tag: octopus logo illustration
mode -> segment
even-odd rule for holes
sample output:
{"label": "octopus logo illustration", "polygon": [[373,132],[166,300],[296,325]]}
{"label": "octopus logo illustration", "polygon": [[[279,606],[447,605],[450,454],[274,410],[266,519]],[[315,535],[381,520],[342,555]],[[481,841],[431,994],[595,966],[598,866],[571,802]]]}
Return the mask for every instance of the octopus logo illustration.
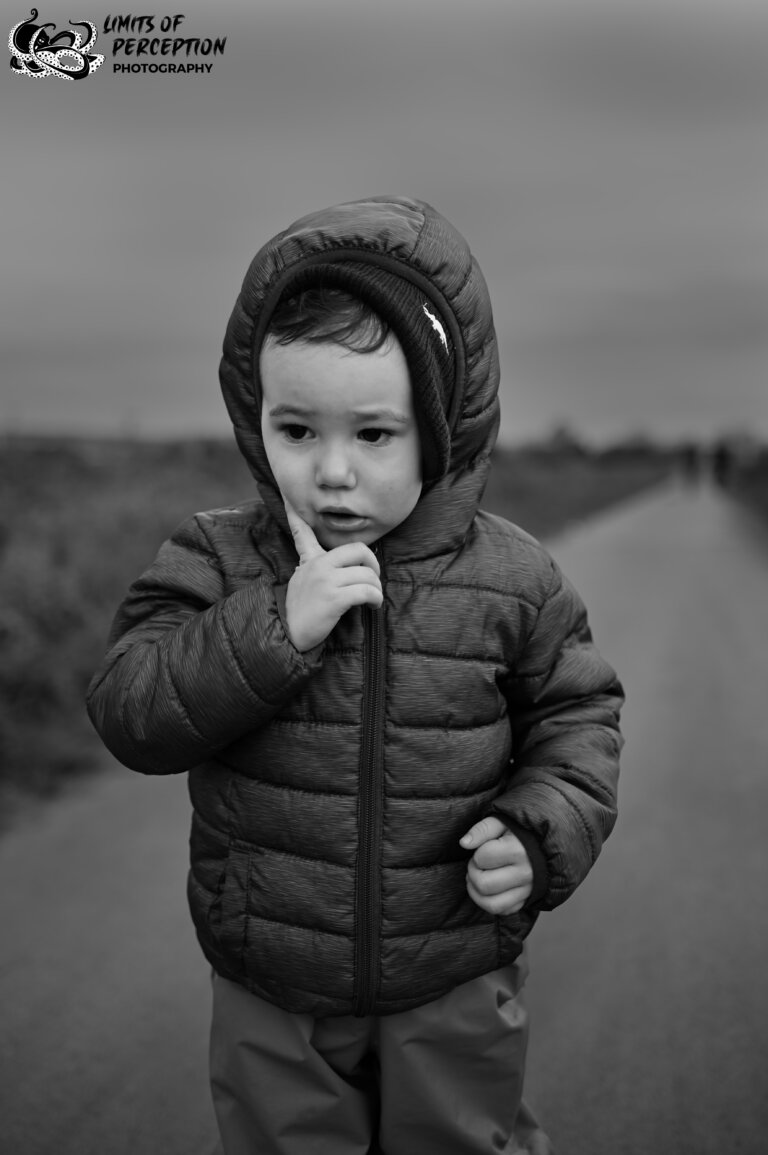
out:
{"label": "octopus logo illustration", "polygon": [[96,26],[90,21],[69,21],[70,25],[85,29],[85,42],[79,32],[68,29],[51,36],[45,29],[55,29],[55,24],[49,23],[37,25],[38,9],[32,9],[30,17],[13,26],[7,43],[11,54],[10,68],[15,74],[40,77],[55,76],[77,79],[91,75],[104,62],[104,55],[91,53],[97,38]]}

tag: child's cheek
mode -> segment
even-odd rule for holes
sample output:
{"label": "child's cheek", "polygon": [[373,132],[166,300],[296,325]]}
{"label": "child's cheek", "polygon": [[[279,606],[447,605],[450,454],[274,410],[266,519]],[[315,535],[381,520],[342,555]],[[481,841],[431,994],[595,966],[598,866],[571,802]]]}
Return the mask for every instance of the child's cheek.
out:
{"label": "child's cheek", "polygon": [[296,464],[286,460],[284,455],[277,452],[270,461],[272,471],[283,498],[287,498],[294,508],[306,518],[306,486],[303,481],[301,470],[296,468]]}
{"label": "child's cheek", "polygon": [[263,425],[262,429],[264,445],[266,456],[273,475],[282,494],[287,497],[293,502],[292,486],[290,480],[291,471],[287,457],[281,446],[275,431],[269,429],[268,425]]}

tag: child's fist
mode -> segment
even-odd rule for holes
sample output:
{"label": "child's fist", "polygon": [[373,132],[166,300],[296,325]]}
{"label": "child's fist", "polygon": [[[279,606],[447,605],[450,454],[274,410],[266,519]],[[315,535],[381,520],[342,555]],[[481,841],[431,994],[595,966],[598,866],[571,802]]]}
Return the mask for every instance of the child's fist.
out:
{"label": "child's fist", "polygon": [[475,849],[467,870],[467,891],[476,904],[494,916],[513,914],[521,909],[531,892],[533,883],[533,871],[525,848],[516,836],[496,816],[488,816],[476,824],[461,838],[460,843],[465,849]]}
{"label": "child's fist", "polygon": [[284,498],[285,509],[300,562],[288,584],[286,595],[286,628],[293,645],[302,653],[310,650],[326,638],[344,612],[355,605],[368,604],[379,607],[383,600],[378,560],[368,546],[361,542],[351,542],[326,551],[318,541],[312,529],[291,506]]}

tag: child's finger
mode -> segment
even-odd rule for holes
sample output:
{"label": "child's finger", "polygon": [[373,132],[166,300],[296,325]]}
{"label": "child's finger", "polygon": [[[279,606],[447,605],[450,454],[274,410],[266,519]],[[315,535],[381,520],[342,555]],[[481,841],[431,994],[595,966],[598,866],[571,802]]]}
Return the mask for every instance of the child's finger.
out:
{"label": "child's finger", "polygon": [[481,845],[475,850],[472,861],[481,870],[490,871],[513,864],[521,864],[530,865],[527,853],[524,846],[513,832],[507,831],[500,837],[489,841]]}
{"label": "child's finger", "polygon": [[492,815],[486,817],[472,827],[460,840],[460,845],[467,849],[474,849],[490,840],[499,838],[507,829],[506,825],[498,818]]}
{"label": "child's finger", "polygon": [[486,868],[476,861],[477,854],[469,862],[467,868],[467,878],[472,882],[476,889],[485,894],[493,894],[519,887],[532,885],[533,879],[533,871],[527,858],[505,864],[501,866]]}
{"label": "child's finger", "polygon": [[340,588],[344,588],[356,584],[369,584],[381,591],[381,582],[377,574],[372,571],[371,568],[365,565],[358,565],[345,567],[339,570],[338,580]]}
{"label": "child's finger", "polygon": [[343,591],[345,604],[350,607],[354,605],[371,605],[377,608],[383,604],[383,594],[380,587],[369,582],[361,582],[344,587]]}
{"label": "child's finger", "polygon": [[484,894],[467,878],[467,891],[471,899],[482,909],[496,917],[508,915],[515,913],[522,909],[530,894],[531,889],[530,884],[525,886],[517,887],[495,894]]}
{"label": "child's finger", "polygon": [[365,543],[358,541],[343,544],[328,551],[328,559],[336,567],[343,568],[362,565],[370,569],[378,578],[380,574],[380,565],[374,553]]}
{"label": "child's finger", "polygon": [[326,552],[318,541],[312,529],[295,510],[287,498],[283,497],[288,523],[292,533],[300,564],[314,557]]}

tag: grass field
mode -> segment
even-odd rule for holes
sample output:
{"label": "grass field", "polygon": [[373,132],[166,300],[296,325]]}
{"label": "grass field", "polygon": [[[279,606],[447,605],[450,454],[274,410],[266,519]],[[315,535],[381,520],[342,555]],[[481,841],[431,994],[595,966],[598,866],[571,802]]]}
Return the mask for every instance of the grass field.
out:
{"label": "grass field", "polygon": [[[0,804],[7,815],[20,797],[52,794],[73,776],[96,769],[106,758],[87,718],[83,702],[86,685],[102,657],[110,620],[129,583],[151,562],[160,544],[180,521],[197,510],[229,504],[254,492],[254,482],[233,444],[215,441],[160,443],[122,441],[7,438],[0,444],[0,609]],[[521,450],[499,452],[483,505],[515,521],[538,537],[548,537],[570,523],[658,481],[670,469],[668,458],[654,453],[563,454]]]}

